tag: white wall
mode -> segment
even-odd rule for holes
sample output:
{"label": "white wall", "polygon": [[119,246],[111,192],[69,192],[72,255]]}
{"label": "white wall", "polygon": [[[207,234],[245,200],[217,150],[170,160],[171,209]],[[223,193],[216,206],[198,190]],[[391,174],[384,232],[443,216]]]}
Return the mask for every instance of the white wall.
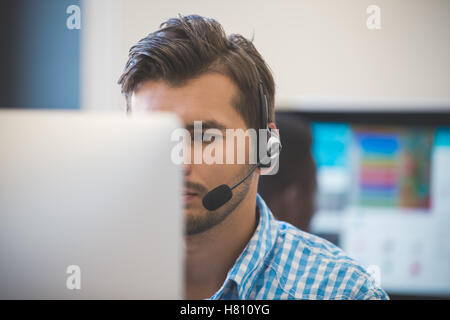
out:
{"label": "white wall", "polygon": [[[248,37],[255,33],[255,44],[273,70],[277,86],[276,105],[295,106],[300,96],[315,97],[335,97],[350,100],[355,98],[369,100],[381,98],[385,100],[424,101],[433,100],[450,101],[450,1],[446,0],[286,0],[212,1],[208,0],[172,1],[126,0],[85,0],[83,4],[83,91],[82,104],[85,108],[104,109],[124,108],[119,86],[115,84],[126,61],[129,48],[140,39],[157,28],[161,22],[180,13],[187,14],[195,13],[215,18],[223,25],[227,33],[240,33]],[[366,26],[367,8],[371,3],[381,7],[381,30],[368,30]]]}

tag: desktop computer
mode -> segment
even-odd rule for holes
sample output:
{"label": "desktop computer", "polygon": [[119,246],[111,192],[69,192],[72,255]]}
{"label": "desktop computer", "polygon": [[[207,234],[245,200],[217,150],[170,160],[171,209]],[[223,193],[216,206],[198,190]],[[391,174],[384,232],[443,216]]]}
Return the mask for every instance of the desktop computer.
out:
{"label": "desktop computer", "polygon": [[182,297],[183,252],[182,247],[183,227],[181,195],[183,182],[182,168],[169,161],[172,145],[170,138],[173,130],[180,127],[180,123],[173,115],[160,113],[129,117],[123,114],[95,114],[71,111],[26,111],[0,110],[0,299],[178,299]]}

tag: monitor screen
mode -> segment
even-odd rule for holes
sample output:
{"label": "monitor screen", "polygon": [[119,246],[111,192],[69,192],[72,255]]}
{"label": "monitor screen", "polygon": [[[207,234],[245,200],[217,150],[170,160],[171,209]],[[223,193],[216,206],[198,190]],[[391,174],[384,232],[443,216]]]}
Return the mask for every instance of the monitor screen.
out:
{"label": "monitor screen", "polygon": [[302,118],[309,120],[313,139],[312,152],[316,164],[318,188],[316,196],[316,212],[312,220],[311,231],[334,242],[373,273],[384,289],[390,294],[424,296],[450,296],[450,123],[446,124],[448,113],[443,117],[416,114],[412,118],[401,114],[358,114],[324,115],[301,113]]}

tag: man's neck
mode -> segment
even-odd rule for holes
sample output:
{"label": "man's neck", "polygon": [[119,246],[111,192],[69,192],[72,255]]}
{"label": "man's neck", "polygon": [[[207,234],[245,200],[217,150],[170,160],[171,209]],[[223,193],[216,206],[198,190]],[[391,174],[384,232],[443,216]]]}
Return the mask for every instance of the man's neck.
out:
{"label": "man's neck", "polygon": [[221,286],[226,278],[228,272],[234,264],[236,260],[242,252],[252,236],[257,226],[257,221],[255,212],[256,208],[256,190],[250,190],[246,197],[240,204],[223,222],[211,229],[200,234],[186,237],[185,276],[185,299],[201,299],[208,298],[216,292]]}

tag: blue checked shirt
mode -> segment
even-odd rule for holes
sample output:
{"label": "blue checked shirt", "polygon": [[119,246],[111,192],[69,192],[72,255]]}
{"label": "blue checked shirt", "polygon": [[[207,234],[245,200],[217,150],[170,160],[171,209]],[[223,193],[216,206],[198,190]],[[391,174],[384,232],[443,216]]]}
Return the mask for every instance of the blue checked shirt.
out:
{"label": "blue checked shirt", "polygon": [[371,276],[359,265],[336,246],[325,240],[297,229],[288,223],[277,221],[261,197],[257,194],[257,205],[259,209],[259,223],[254,234],[244,250],[228,273],[224,285],[209,299],[390,299],[380,287],[376,286]]}

